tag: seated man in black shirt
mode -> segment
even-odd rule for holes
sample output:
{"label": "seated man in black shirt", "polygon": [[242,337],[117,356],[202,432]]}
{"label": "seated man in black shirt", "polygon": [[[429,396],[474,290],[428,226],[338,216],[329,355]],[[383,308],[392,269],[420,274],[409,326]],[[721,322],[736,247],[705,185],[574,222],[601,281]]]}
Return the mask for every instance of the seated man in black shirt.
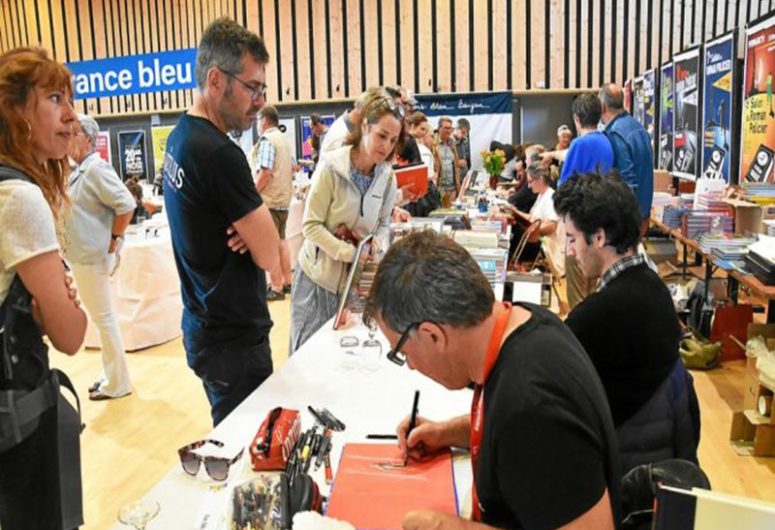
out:
{"label": "seated man in black shirt", "polygon": [[[613,529],[619,525],[619,463],[612,421],[602,385],[580,344],[556,316],[537,306],[527,304],[511,305],[495,301],[491,287],[471,254],[447,237],[428,230],[407,236],[390,247],[375,276],[364,319],[374,318],[394,348],[387,354],[390,360],[417,370],[450,389],[461,389],[473,382],[476,390],[471,414],[441,422],[418,417],[415,428],[407,434],[408,418],[398,428],[399,446],[412,457],[422,457],[425,453],[449,446],[471,448],[474,477],[474,520],[492,527],[541,529],[566,528]],[[461,528],[485,526],[431,510],[409,512],[403,520],[403,528]]]}
{"label": "seated man in black shirt", "polygon": [[669,291],[657,274],[648,267],[643,257],[636,252],[640,232],[641,218],[636,198],[626,184],[616,175],[588,174],[566,181],[554,195],[555,210],[564,221],[568,255],[575,256],[585,277],[601,277],[598,290],[573,309],[566,322],[587,351],[601,379],[607,395],[622,454],[622,472],[637,465],[672,458],[682,458],[696,462],[696,450],[699,439],[699,412],[691,378],[679,358],[680,328]]}

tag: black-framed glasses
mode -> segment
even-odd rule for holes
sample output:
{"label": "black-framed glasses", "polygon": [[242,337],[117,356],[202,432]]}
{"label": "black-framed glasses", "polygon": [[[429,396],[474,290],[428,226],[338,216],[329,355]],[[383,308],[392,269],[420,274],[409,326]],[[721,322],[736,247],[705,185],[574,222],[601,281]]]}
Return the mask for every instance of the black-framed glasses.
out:
{"label": "black-framed glasses", "polygon": [[210,443],[218,447],[223,447],[225,443],[216,440],[208,439],[194,442],[179,449],[178,452],[182,468],[187,474],[195,476],[198,472],[203,461],[207,473],[213,480],[220,481],[226,480],[230,468],[242,455],[245,448],[241,449],[237,455],[231,459],[223,457],[213,456],[203,456],[192,452],[208,443]]}
{"label": "black-framed glasses", "polygon": [[234,74],[223,69],[219,67],[217,67],[222,73],[233,79],[237,81],[244,86],[247,90],[251,92],[251,97],[253,101],[261,97],[266,95],[268,88],[267,84],[264,84],[258,87],[254,87],[241,79]]}
{"label": "black-framed glasses", "polygon": [[390,350],[387,354],[387,358],[392,362],[402,367],[406,362],[406,355],[400,351],[408,339],[412,331],[413,331],[420,326],[421,322],[416,322],[409,325],[405,330],[399,339],[395,347]]}

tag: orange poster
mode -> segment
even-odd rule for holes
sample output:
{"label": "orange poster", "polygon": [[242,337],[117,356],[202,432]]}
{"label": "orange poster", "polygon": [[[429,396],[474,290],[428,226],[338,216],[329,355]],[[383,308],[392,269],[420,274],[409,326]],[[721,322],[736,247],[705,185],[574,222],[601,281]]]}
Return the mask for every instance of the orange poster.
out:
{"label": "orange poster", "polygon": [[451,454],[449,450],[440,453],[432,459],[421,462],[410,460],[407,467],[390,467],[394,464],[403,465],[403,455],[395,445],[375,444],[347,444],[344,448],[333,486],[326,515],[338,519],[347,521],[358,528],[379,529],[400,529],[403,516],[409,511],[417,509],[429,509],[458,515]]}

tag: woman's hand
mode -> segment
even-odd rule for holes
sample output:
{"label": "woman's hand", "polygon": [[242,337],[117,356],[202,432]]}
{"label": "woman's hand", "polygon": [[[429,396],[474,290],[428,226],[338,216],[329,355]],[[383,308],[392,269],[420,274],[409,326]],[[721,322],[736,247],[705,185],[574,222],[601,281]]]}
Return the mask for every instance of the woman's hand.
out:
{"label": "woman's hand", "polygon": [[341,240],[349,242],[357,246],[359,240],[351,230],[344,224],[340,224],[334,232],[334,236]]}

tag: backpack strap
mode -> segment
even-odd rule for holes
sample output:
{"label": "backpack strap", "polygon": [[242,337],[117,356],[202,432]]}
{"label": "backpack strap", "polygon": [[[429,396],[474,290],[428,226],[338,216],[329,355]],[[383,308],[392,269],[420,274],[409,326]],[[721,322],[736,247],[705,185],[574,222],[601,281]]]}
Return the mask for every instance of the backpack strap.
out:
{"label": "backpack strap", "polygon": [[32,183],[28,176],[19,170],[15,168],[6,165],[0,164],[0,181],[13,180],[20,180]]}

